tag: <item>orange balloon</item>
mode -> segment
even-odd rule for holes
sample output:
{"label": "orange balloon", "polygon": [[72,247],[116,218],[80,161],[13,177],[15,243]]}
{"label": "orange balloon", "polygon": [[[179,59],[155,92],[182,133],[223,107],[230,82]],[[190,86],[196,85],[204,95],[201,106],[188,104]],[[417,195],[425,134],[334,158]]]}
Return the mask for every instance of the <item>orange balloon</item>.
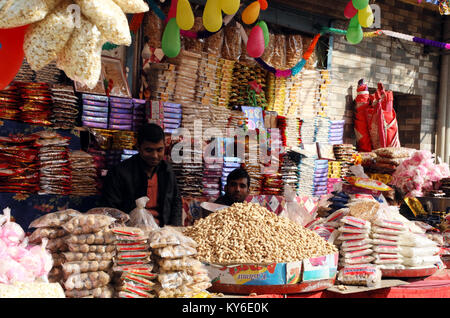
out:
{"label": "orange balloon", "polygon": [[258,0],[259,4],[260,4],[261,10],[266,10],[268,8],[268,4],[266,0]]}
{"label": "orange balloon", "polygon": [[0,77],[0,90],[1,90],[8,86],[14,78],[22,65],[24,57],[23,43],[26,30],[28,26],[22,26],[22,27],[6,29],[0,29],[0,70],[1,68]]}
{"label": "orange balloon", "polygon": [[259,1],[255,1],[246,7],[242,14],[242,20],[245,24],[249,25],[254,23],[258,19],[260,12],[261,7]]}

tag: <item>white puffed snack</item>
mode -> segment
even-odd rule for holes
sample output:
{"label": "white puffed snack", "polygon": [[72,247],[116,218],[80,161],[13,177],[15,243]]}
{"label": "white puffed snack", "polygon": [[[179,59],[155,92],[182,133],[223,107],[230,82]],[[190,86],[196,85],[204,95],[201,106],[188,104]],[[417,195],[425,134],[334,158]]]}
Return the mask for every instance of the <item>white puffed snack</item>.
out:
{"label": "white puffed snack", "polygon": [[101,53],[104,40],[101,33],[97,27],[81,16],[80,27],[75,29],[63,50],[58,54],[57,61],[57,67],[65,72],[68,77],[74,81],[76,81],[92,89],[97,85],[101,72]]}
{"label": "white puffed snack", "polygon": [[90,22],[95,24],[102,34],[106,41],[119,45],[124,45],[129,46],[131,43],[131,35],[126,16],[119,6],[111,0],[74,0],[79,5],[84,16],[86,16]]}
{"label": "white puffed snack", "polygon": [[59,283],[43,283],[39,282],[27,283],[17,282],[14,284],[0,284],[0,298],[65,298],[64,290]]}
{"label": "white puffed snack", "polygon": [[42,20],[47,15],[48,11],[47,5],[43,1],[39,0],[15,0],[9,2],[10,6],[4,10],[0,11],[0,28],[11,28],[18,27],[26,25]]}
{"label": "white puffed snack", "polygon": [[54,12],[48,15],[45,19],[31,25],[27,30],[24,41],[24,52],[31,69],[37,71],[56,59],[58,53],[63,49],[70,37],[75,27],[73,16],[66,8],[72,3],[70,0],[64,0],[55,10]]}
{"label": "white puffed snack", "polygon": [[[62,1],[64,0],[44,0],[45,3],[49,11],[49,13],[53,11],[58,4]],[[72,2],[71,3],[72,5]]]}
{"label": "white puffed snack", "polygon": [[125,13],[140,13],[145,12],[149,10],[148,4],[146,3],[142,0],[113,0],[122,10]]}

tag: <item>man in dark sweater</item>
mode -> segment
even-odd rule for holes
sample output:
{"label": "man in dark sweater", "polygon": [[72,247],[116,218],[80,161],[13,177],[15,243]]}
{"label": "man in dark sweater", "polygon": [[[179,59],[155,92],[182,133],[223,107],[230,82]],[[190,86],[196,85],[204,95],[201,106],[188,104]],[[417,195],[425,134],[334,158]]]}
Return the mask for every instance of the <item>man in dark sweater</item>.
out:
{"label": "man in dark sweater", "polygon": [[245,200],[249,194],[250,182],[250,177],[248,173],[245,169],[241,168],[237,168],[230,173],[227,178],[227,183],[225,187],[225,195],[218,198],[214,203],[230,206],[237,202],[241,203],[245,201]]}
{"label": "man in dark sweater", "polygon": [[109,171],[104,181],[103,192],[103,204],[108,207],[116,208],[129,214],[136,206],[135,200],[145,196],[149,198],[146,208],[154,217],[159,226],[169,225],[180,226],[182,221],[181,200],[175,175],[170,164],[164,160],[165,146],[165,138],[163,129],[159,126],[155,124],[146,124],[138,131],[137,142],[139,153],[121,163]]}

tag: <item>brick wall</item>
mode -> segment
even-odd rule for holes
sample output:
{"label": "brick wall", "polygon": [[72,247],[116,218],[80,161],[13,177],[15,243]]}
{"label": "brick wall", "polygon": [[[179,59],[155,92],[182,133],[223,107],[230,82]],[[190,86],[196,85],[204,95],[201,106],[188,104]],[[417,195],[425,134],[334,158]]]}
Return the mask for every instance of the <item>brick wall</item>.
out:
{"label": "brick wall", "polygon": [[[346,142],[354,142],[354,136],[352,124],[353,110],[353,100],[356,95],[356,86],[359,79],[364,78],[370,87],[376,88],[379,81],[383,82],[386,89],[401,93],[422,96],[422,108],[420,114],[420,121],[415,118],[407,118],[410,120],[415,119],[415,129],[420,129],[420,149],[434,150],[435,123],[438,106],[439,56],[439,50],[414,43],[383,36],[372,38],[366,38],[360,43],[356,45],[351,45],[347,43],[344,36],[335,36],[334,41],[332,59],[332,67],[333,85],[330,91],[330,109],[328,114],[333,117],[343,117],[347,120],[346,131]],[[422,7],[409,4],[396,0],[378,0],[369,2],[378,4],[381,9],[381,28],[437,41],[442,41],[441,23],[442,19],[439,13]],[[295,7],[300,10],[326,15],[336,18],[333,27],[346,29],[349,21],[343,17],[343,11],[347,1],[337,0],[325,0],[320,2],[320,6],[311,5],[312,0],[295,1]],[[337,10],[330,10],[325,8],[337,8]]]}

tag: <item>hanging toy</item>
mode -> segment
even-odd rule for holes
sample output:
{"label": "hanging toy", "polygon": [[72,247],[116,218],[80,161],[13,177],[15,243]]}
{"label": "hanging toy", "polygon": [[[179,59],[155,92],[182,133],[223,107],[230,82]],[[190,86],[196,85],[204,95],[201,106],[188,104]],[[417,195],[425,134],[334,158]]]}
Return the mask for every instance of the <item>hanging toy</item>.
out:
{"label": "hanging toy", "polygon": [[181,46],[180,29],[177,23],[176,18],[171,18],[167,24],[163,34],[162,41],[162,49],[165,55],[171,58],[177,57],[181,50]]}
{"label": "hanging toy", "polygon": [[361,10],[358,10],[358,18],[359,24],[363,27],[367,28],[371,26],[374,22],[374,16],[371,8],[369,5],[365,8]]}
{"label": "hanging toy", "polygon": [[353,5],[352,0],[350,0],[347,4],[344,10],[344,16],[349,19],[353,18],[358,12],[358,11]]}
{"label": "hanging toy", "polygon": [[203,24],[206,30],[210,32],[215,32],[219,31],[222,26],[223,23],[222,12],[220,5],[220,0],[207,0],[207,2],[204,9],[203,16]]}
{"label": "hanging toy", "polygon": [[247,43],[247,51],[248,55],[254,58],[256,58],[260,57],[264,53],[265,47],[265,42],[263,29],[260,26],[256,25],[250,32]]}
{"label": "hanging toy", "polygon": [[261,7],[259,1],[255,1],[246,7],[242,14],[242,20],[245,24],[249,25],[255,23],[258,18],[260,13]]}
{"label": "hanging toy", "polygon": [[232,15],[236,13],[239,9],[240,5],[240,0],[220,0],[220,7],[223,12],[228,15]]}
{"label": "hanging toy", "polygon": [[259,21],[256,25],[261,27],[262,31],[263,31],[265,46],[266,47],[268,46],[270,38],[270,35],[267,24],[266,25],[265,21]]}
{"label": "hanging toy", "polygon": [[350,21],[346,36],[347,41],[351,44],[357,44],[361,42],[363,38],[363,31],[361,25],[360,25],[358,20],[358,16],[356,14]]}

